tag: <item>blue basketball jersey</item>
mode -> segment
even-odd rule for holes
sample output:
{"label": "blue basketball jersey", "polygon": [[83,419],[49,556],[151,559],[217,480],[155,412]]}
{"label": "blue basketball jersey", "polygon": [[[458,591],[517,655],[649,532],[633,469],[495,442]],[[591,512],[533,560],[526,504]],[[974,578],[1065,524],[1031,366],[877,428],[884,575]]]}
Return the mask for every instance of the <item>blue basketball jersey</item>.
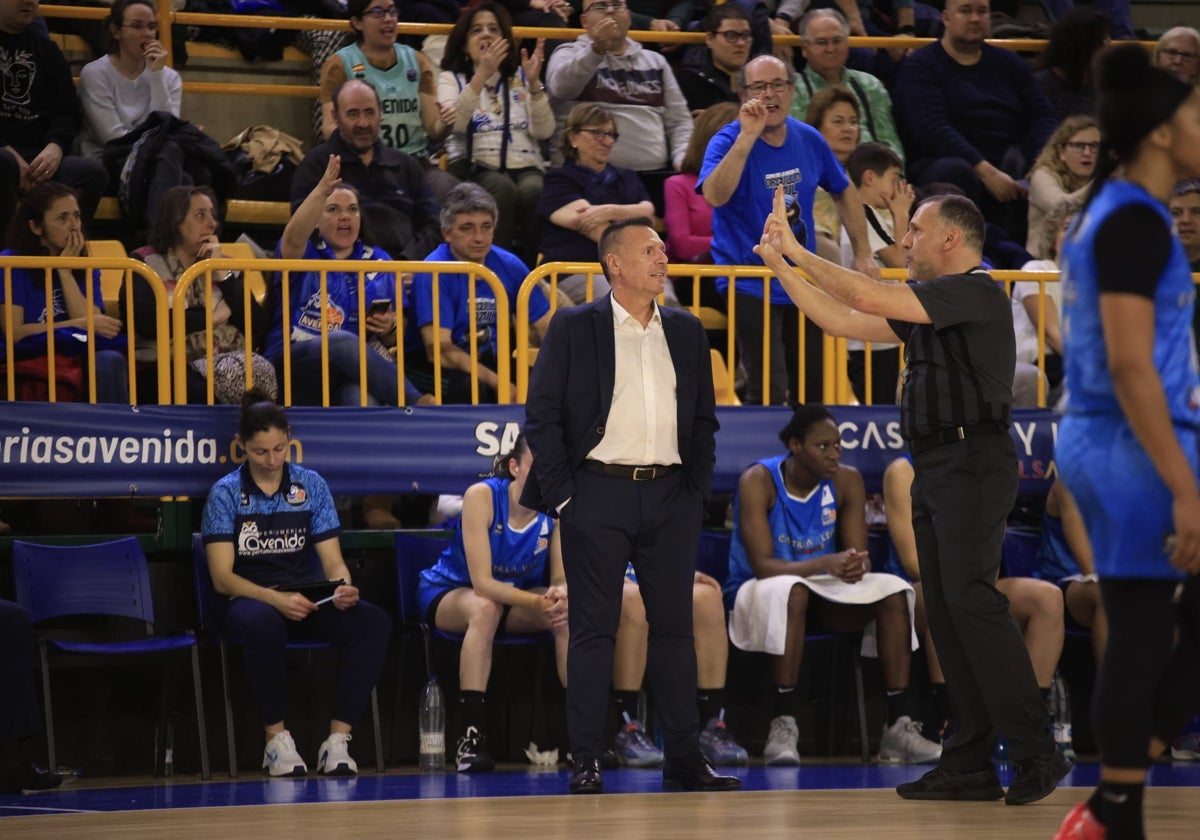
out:
{"label": "blue basketball jersey", "polygon": [[[1097,231],[1112,213],[1134,204],[1144,204],[1160,215],[1168,229],[1174,224],[1166,208],[1143,188],[1127,181],[1108,181],[1073,225],[1064,246],[1061,260],[1064,289],[1063,335],[1067,389],[1067,413],[1121,415],[1109,371],[1101,318],[1095,248]],[[1154,287],[1155,324],[1154,363],[1166,393],[1171,419],[1191,427],[1200,424],[1200,385],[1192,327],[1195,288],[1184,250],[1177,237],[1173,237],[1167,265]]]}
{"label": "blue basketball jersey", "polygon": [[1061,518],[1044,512],[1042,522],[1041,540],[1038,552],[1038,566],[1033,575],[1039,579],[1055,582],[1070,576],[1080,574],[1080,569],[1069,547],[1063,530]]}
{"label": "blue basketball jersey", "polygon": [[[493,577],[522,589],[546,584],[548,554],[553,522],[547,515],[540,513],[521,530],[515,530],[508,524],[510,479],[490,478],[483,481],[492,490],[493,512],[489,536]],[[471,586],[462,534],[461,525],[435,565],[421,572],[421,588],[433,587],[437,589],[462,588]]]}
{"label": "blue basketball jersey", "polygon": [[[783,455],[758,461],[770,472],[775,485],[776,500],[768,516],[774,547],[773,557],[789,561],[802,561],[834,552],[836,544],[837,502],[833,481],[826,479],[820,481],[806,497],[801,498],[788,494],[783,475],[783,464],[788,456]],[[730,547],[729,575],[724,586],[726,599],[732,598],[741,584],[754,577],[741,539],[737,497],[734,499],[734,523]]]}

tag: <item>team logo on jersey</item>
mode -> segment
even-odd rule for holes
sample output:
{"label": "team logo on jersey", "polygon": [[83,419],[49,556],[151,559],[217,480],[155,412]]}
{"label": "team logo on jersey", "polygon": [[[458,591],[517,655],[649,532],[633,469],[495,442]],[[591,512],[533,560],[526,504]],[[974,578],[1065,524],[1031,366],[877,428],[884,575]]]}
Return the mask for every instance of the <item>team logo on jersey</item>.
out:
{"label": "team logo on jersey", "polygon": [[539,537],[537,541],[534,554],[538,554],[546,551],[548,547],[549,543],[548,539],[544,537]]}
{"label": "team logo on jersey", "polygon": [[360,63],[353,65],[351,72],[357,79],[361,80],[365,78],[365,65]]}
{"label": "team logo on jersey", "polygon": [[406,73],[406,77],[409,82],[416,82],[418,79],[418,74],[417,70],[413,69],[408,69]]}
{"label": "team logo on jersey", "polygon": [[834,505],[835,503],[831,487],[829,485],[825,485],[822,489],[820,504],[823,506],[830,505]]}
{"label": "team logo on jersey", "polygon": [[292,483],[289,487],[285,500],[289,505],[298,506],[303,505],[307,500],[307,494],[305,488],[301,485],[297,483]]}
{"label": "team logo on jersey", "polygon": [[244,489],[240,493],[240,506],[244,507],[248,507],[250,503],[249,495]]}
{"label": "team logo on jersey", "polygon": [[835,524],[837,517],[837,509],[832,507],[822,508],[821,523],[822,521],[822,526],[829,526]]}

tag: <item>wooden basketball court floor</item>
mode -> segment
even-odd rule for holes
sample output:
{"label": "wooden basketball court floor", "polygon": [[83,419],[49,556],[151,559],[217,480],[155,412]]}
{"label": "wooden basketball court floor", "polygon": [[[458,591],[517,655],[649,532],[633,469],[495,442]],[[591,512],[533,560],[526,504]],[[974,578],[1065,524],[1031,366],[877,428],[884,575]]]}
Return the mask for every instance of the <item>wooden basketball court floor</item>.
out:
{"label": "wooden basketball court floor", "polygon": [[[236,781],[156,780],[147,779],[79,781],[52,792],[18,797],[0,795],[0,837],[10,840],[74,837],[93,839],[207,838],[268,840],[302,838],[472,838],[628,838],[634,840],[696,840],[704,838],[859,840],[959,840],[1050,840],[1069,807],[1087,797],[1099,771],[1095,764],[1080,763],[1048,799],[1021,808],[996,803],[940,803],[903,801],[894,794],[893,785],[920,775],[926,768],[824,763],[792,768],[749,767],[733,770],[743,779],[744,791],[718,794],[662,793],[658,771],[625,769],[605,773],[606,795],[566,797],[566,770],[511,767],[480,775],[365,772],[355,779],[267,779],[248,772]],[[1200,764],[1164,763],[1154,766],[1145,803],[1150,838],[1196,838],[1200,812]],[[1007,784],[1012,771],[1001,764],[1001,779]]]}

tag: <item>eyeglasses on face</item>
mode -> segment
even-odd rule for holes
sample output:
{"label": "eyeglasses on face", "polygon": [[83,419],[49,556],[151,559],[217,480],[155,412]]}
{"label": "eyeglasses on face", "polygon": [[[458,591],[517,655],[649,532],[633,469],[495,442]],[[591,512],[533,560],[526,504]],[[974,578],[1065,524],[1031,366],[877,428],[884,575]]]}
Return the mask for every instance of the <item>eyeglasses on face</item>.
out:
{"label": "eyeglasses on face", "polygon": [[751,42],[753,37],[749,30],[742,31],[732,30],[721,30],[713,34],[723,38],[727,43],[734,44]]}
{"label": "eyeglasses on face", "polygon": [[757,82],[745,85],[745,89],[754,95],[761,95],[769,90],[775,93],[784,93],[791,85],[790,81],[782,79],[778,79],[768,82]]}
{"label": "eyeglasses on face", "polygon": [[1174,60],[1187,61],[1192,61],[1200,57],[1200,53],[1195,52],[1178,50],[1171,48],[1159,50],[1159,54]]}
{"label": "eyeglasses on face", "polygon": [[606,2],[599,2],[591,5],[584,9],[584,12],[615,13],[623,11],[627,8],[627,4],[618,0],[609,0]]}
{"label": "eyeglasses on face", "polygon": [[591,136],[597,141],[602,142],[607,139],[615,143],[619,138],[619,132],[614,130],[610,131],[598,128],[581,128],[576,131],[581,133],[585,133]]}
{"label": "eyeglasses on face", "polygon": [[144,31],[155,32],[158,30],[158,26],[157,22],[144,23],[140,21],[134,21],[136,22],[125,24],[121,24],[122,28],[127,28],[137,32]]}
{"label": "eyeglasses on face", "polygon": [[393,5],[388,7],[375,7],[368,9],[363,12],[363,17],[370,17],[376,20],[381,20],[385,18],[399,19],[399,11],[397,5]]}
{"label": "eyeglasses on face", "polygon": [[1089,151],[1094,153],[1098,151],[1101,145],[1099,141],[1093,141],[1089,142],[1081,141],[1068,141],[1063,145],[1067,148],[1073,151],[1080,152]]}

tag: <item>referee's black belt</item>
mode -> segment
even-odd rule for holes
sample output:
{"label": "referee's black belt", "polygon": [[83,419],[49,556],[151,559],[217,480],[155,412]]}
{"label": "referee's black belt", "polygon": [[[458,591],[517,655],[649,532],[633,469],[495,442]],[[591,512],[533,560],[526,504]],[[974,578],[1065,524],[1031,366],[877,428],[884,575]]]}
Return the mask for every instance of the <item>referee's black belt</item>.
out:
{"label": "referee's black belt", "polygon": [[644,481],[658,479],[681,469],[680,464],[666,465],[638,465],[610,464],[590,459],[583,462],[582,467],[592,472],[635,481]]}
{"label": "referee's black belt", "polygon": [[912,454],[918,454],[931,449],[969,438],[1004,434],[1008,431],[1007,426],[998,422],[988,422],[971,425],[959,426],[940,430],[911,439],[909,443]]}

